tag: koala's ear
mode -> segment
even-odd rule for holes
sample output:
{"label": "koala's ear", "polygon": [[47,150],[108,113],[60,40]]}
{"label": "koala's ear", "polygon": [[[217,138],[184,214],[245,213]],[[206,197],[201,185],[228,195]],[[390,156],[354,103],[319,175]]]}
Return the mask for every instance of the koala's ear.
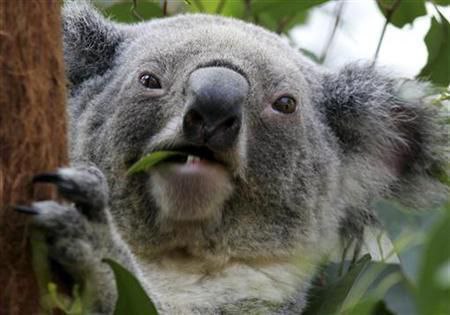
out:
{"label": "koala's ear", "polygon": [[353,174],[352,182],[366,190],[370,190],[369,195],[375,196],[388,192],[400,197],[404,201],[417,202],[416,194],[423,197],[427,190],[433,192],[442,188],[433,178],[436,174],[445,170],[447,159],[445,151],[448,146],[448,134],[439,109],[426,100],[433,92],[429,84],[416,81],[395,79],[369,65],[354,64],[343,68],[340,72],[326,75],[323,84],[323,101],[321,105],[327,123],[336,137],[341,149],[343,162],[349,174]]}
{"label": "koala's ear", "polygon": [[119,45],[123,39],[123,35],[118,26],[104,18],[88,1],[76,1],[70,0],[65,3],[62,14],[63,18],[63,30],[64,56],[67,76],[71,84],[75,86],[92,76],[102,74],[110,68]]}

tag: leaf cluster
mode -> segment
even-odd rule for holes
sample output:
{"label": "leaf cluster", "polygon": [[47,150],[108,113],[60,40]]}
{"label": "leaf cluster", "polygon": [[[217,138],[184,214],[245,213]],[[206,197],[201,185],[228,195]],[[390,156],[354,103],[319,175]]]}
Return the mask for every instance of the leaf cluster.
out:
{"label": "leaf cluster", "polygon": [[[179,1],[163,0],[127,0],[115,1],[95,0],[96,4],[110,17],[120,22],[127,23],[133,23],[145,20],[187,12],[196,13],[218,14],[236,18],[260,25],[275,32],[289,36],[289,32],[293,27],[303,24],[307,21],[311,9],[331,1],[331,0],[192,0]],[[428,61],[417,77],[431,81],[436,85],[446,87],[450,82],[450,29],[449,18],[442,13],[439,6],[450,6],[450,0],[377,0],[377,4],[380,11],[386,18],[386,26],[390,24],[396,27],[401,28],[413,23],[416,19],[427,14],[426,2],[430,3],[436,11],[435,17],[430,17],[431,25],[425,38],[425,42],[428,50]],[[303,49],[304,53],[315,61],[321,62],[325,59],[327,51],[323,51],[323,56],[316,56],[309,50]],[[342,10],[336,10],[336,27],[338,27]],[[384,29],[379,40],[380,47],[384,36]],[[351,3],[340,0],[342,5],[351,5]],[[328,41],[333,41],[334,33]]]}

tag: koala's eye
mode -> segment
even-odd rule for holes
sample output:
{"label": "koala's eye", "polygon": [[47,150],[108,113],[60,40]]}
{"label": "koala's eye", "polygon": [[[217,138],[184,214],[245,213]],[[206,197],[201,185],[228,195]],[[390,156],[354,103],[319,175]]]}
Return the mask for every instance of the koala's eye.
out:
{"label": "koala's eye", "polygon": [[142,85],[147,88],[152,89],[161,89],[161,85],[160,82],[157,77],[152,74],[148,73],[144,73],[140,75],[139,80]]}
{"label": "koala's eye", "polygon": [[297,105],[296,101],[293,97],[289,96],[282,96],[276,100],[272,105],[273,109],[282,113],[288,114],[293,113],[296,109]]}

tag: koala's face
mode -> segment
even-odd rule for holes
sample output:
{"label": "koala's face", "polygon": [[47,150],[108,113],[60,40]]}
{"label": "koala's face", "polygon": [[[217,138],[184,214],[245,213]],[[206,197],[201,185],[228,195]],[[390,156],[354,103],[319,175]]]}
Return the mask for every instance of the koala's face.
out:
{"label": "koala's face", "polygon": [[[337,161],[333,145],[326,140],[326,129],[322,124],[313,97],[317,73],[291,48],[278,37],[259,28],[233,20],[198,15],[173,18],[127,27],[108,24],[109,34],[110,44],[97,50],[111,53],[111,60],[92,76],[72,71],[72,77],[83,77],[83,82],[72,91],[73,156],[77,159],[88,159],[96,163],[108,176],[111,187],[112,211],[119,228],[138,253],[148,255],[181,250],[195,256],[214,256],[226,260],[232,257],[266,257],[287,255],[319,237],[334,233],[339,218],[336,213],[322,213],[335,191],[333,186]],[[178,151],[184,155],[171,157],[144,173],[127,176],[127,169],[145,154],[162,150]]]}

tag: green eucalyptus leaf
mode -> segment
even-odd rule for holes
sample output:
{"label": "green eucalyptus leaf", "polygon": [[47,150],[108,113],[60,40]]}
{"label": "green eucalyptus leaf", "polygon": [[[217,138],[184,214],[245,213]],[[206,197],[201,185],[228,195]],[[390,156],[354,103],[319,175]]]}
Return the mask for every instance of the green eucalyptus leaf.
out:
{"label": "green eucalyptus leaf", "polygon": [[128,176],[129,175],[147,170],[164,160],[172,156],[181,155],[185,156],[187,154],[173,151],[157,151],[152,153],[148,154],[143,157],[129,168],[128,172]]}
{"label": "green eucalyptus leaf", "polygon": [[417,296],[417,301],[422,314],[431,315],[450,314],[450,287],[443,285],[442,272],[450,272],[446,267],[450,260],[450,202],[443,208],[445,208],[441,218],[433,228],[427,240],[426,248],[422,257],[422,261]]}
{"label": "green eucalyptus leaf", "polygon": [[244,1],[229,0],[211,1],[206,0],[201,1],[199,0],[195,3],[190,5],[188,8],[190,12],[197,13],[202,12],[200,13],[219,14],[225,16],[229,16],[242,19],[244,18],[245,6]]}
{"label": "green eucalyptus leaf", "polygon": [[303,11],[307,10],[313,7],[324,3],[329,0],[305,0],[301,1],[283,0],[255,0],[251,2],[252,6],[252,9],[255,14],[271,11],[274,16],[280,17],[292,14],[292,12],[296,12]]}
{"label": "green eucalyptus leaf", "polygon": [[[396,292],[395,288],[400,284],[406,281],[401,269],[398,264],[378,262],[371,262],[367,267],[362,275],[349,294],[342,308],[342,314],[349,315],[369,315],[382,313],[378,308],[382,308],[379,301],[383,301],[383,306],[397,314],[403,314],[396,311],[400,308],[405,308],[403,304],[409,305],[411,293],[406,291],[404,300],[400,301],[400,306],[395,299],[396,295],[392,294]],[[394,303],[392,303],[393,297],[394,295]],[[413,315],[413,312],[408,315]]]}
{"label": "green eucalyptus leaf", "polygon": [[438,217],[438,211],[422,212],[414,212],[413,210],[405,208],[391,201],[383,200],[374,205],[378,217],[386,230],[389,237],[394,245],[395,253],[399,258],[401,267],[405,275],[412,284],[416,286],[418,279],[419,262],[423,251],[424,235],[431,227]]}
{"label": "green eucalyptus leaf", "polygon": [[280,0],[255,0],[251,2],[251,8],[255,23],[259,24],[269,29],[280,33],[287,31],[295,25],[304,23],[307,17],[308,9],[326,2],[328,0],[306,0],[302,1]]}
{"label": "green eucalyptus leaf", "polygon": [[58,287],[56,283],[50,282],[48,285],[48,290],[53,306],[66,315],[80,315],[84,314],[83,309],[83,305],[81,297],[79,293],[79,286],[77,285],[74,286],[72,292],[72,296],[70,297],[58,291]]}
{"label": "green eucalyptus leaf", "polygon": [[104,259],[103,261],[109,265],[113,271],[116,280],[118,295],[118,299],[115,308],[114,315],[140,315],[144,314],[149,315],[156,315],[158,314],[155,306],[137,279],[126,269],[116,262],[110,259]]}
{"label": "green eucalyptus leaf", "polygon": [[[341,305],[336,308],[328,308],[321,314],[360,315],[403,314],[413,315],[417,314],[413,298],[413,293],[410,289],[409,284],[399,264],[393,263],[376,262],[371,261],[364,269],[353,284]],[[320,277],[322,283],[329,283],[320,291],[314,291],[309,295],[313,297],[314,304],[319,304],[328,298],[322,294],[327,290],[334,290],[335,284],[340,281],[336,279],[337,270],[336,264],[331,264],[325,269],[326,273]],[[312,311],[308,311],[308,314],[316,314],[317,308]],[[350,268],[350,272],[354,269]]]}
{"label": "green eucalyptus leaf", "polygon": [[450,25],[448,20],[440,13],[440,22],[436,18],[432,18],[431,26],[425,38],[425,42],[428,50],[428,58],[427,63],[419,75],[420,76],[430,80],[437,85],[446,86],[450,83]]}
{"label": "green eucalyptus leaf", "polygon": [[389,311],[386,306],[384,302],[376,299],[370,298],[363,300],[352,308],[351,310],[344,311],[341,315],[395,315],[395,314]]}
{"label": "green eucalyptus leaf", "polygon": [[310,294],[313,298],[308,305],[307,310],[302,314],[307,315],[320,315],[339,314],[341,311],[343,306],[350,295],[351,291],[358,282],[371,261],[370,255],[367,254],[361,258],[358,262],[354,264],[346,274],[335,282],[320,290],[313,292]]}
{"label": "green eucalyptus leaf", "polygon": [[407,278],[403,277],[402,280],[390,287],[386,293],[383,299],[386,308],[390,310],[394,314],[403,314],[414,315],[418,314],[414,296],[413,291]]}
{"label": "green eucalyptus leaf", "polygon": [[47,244],[45,240],[46,238],[45,234],[41,231],[36,230],[32,230],[30,239],[32,254],[32,264],[36,279],[39,291],[41,308],[44,313],[50,313],[55,306],[51,298],[50,293],[48,289],[48,285],[51,281],[51,275],[50,266],[48,258],[48,249]]}
{"label": "green eucalyptus leaf", "polygon": [[450,5],[450,0],[434,0],[432,1],[428,0],[431,2],[436,3],[434,4],[445,6]]}
{"label": "green eucalyptus leaf", "polygon": [[[417,17],[421,16],[426,15],[425,0],[413,0],[411,1],[405,0],[398,2],[398,6],[395,7],[393,12],[390,18],[390,23],[398,27],[402,27],[407,24],[413,22]],[[379,8],[385,17],[388,17],[390,11],[397,2],[397,0],[378,0],[377,3]]]}

